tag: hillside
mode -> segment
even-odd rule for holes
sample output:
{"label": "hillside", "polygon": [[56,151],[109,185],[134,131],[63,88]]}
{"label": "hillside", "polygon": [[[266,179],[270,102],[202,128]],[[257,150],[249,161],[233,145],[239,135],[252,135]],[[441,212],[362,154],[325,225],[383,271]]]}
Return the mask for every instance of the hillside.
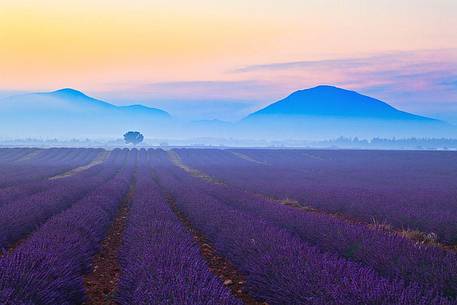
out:
{"label": "hillside", "polygon": [[300,139],[315,140],[342,137],[359,137],[363,138],[384,137],[455,137],[457,133],[455,127],[441,121],[401,111],[380,100],[351,91],[329,86],[319,86],[314,88],[297,91],[283,99],[253,113],[237,123],[229,123],[216,120],[184,121],[173,118],[165,111],[138,104],[125,106],[117,106],[108,102],[94,98],[74,89],[63,89],[51,92],[18,95],[0,100],[0,114],[2,118],[2,136],[13,138],[49,138],[54,137],[59,139],[118,137],[128,130],[141,130],[147,137],[188,139],[193,138],[203,138],[267,140],[279,140]]}
{"label": "hillside", "polygon": [[253,119],[266,116],[315,116],[342,118],[363,118],[389,120],[400,120],[438,122],[436,120],[401,111],[380,100],[363,95],[356,92],[330,86],[319,86],[310,89],[300,90],[293,93],[287,97],[264,108],[249,115],[248,119]]}
{"label": "hillside", "polygon": [[329,138],[344,136],[351,137],[355,136],[362,137],[438,137],[455,135],[455,129],[447,123],[438,120],[401,111],[380,100],[360,94],[356,92],[330,86],[320,86],[297,91],[283,99],[253,113],[243,119],[240,123],[246,134],[278,139],[283,138],[306,138],[310,139]]}
{"label": "hillside", "polygon": [[0,113],[4,118],[3,131],[7,130],[9,134],[17,134],[18,129],[26,137],[63,137],[67,138],[78,137],[111,136],[115,134],[120,134],[126,130],[139,128],[143,130],[153,126],[159,132],[161,127],[172,119],[169,114],[162,110],[141,105],[119,106],[97,99],[88,96],[77,90],[67,88],[50,92],[17,95],[0,100]]}

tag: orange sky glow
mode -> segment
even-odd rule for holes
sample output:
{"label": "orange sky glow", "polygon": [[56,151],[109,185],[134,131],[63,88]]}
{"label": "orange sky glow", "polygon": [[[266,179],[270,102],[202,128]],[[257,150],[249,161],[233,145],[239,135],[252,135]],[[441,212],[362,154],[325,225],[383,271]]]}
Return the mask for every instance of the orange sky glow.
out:
{"label": "orange sky glow", "polygon": [[[281,63],[370,57],[393,52],[413,52],[427,50],[457,50],[457,2],[453,0],[417,1],[397,0],[363,1],[313,0],[309,1],[293,0],[210,1],[206,0],[186,1],[166,0],[108,1],[4,0],[0,5],[0,90],[50,90],[62,87],[73,87],[92,93],[110,92],[111,97],[118,91],[139,92],[144,84],[205,81],[234,82],[260,80],[274,83],[278,90],[268,96],[259,95],[258,99],[278,97],[290,90],[320,83],[343,83],[349,75],[335,67],[309,71],[279,71],[260,74],[232,72],[249,66]],[[355,82],[347,79],[347,83]]]}

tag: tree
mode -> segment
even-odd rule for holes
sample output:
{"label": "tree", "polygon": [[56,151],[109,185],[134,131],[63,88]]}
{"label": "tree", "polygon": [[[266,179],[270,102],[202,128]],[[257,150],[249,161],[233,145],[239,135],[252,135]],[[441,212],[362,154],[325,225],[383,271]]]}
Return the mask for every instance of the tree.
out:
{"label": "tree", "polygon": [[136,145],[142,142],[144,138],[144,137],[140,132],[136,131],[129,131],[122,136],[124,136],[124,140],[126,144],[132,143],[132,144]]}

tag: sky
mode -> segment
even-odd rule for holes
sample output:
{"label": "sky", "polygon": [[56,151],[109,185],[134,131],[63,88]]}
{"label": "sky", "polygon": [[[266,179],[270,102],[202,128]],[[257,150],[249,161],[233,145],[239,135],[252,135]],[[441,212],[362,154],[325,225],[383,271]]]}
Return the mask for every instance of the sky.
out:
{"label": "sky", "polygon": [[404,110],[446,119],[457,124],[457,0],[344,0],[275,0],[190,1],[162,0],[98,0],[59,1],[51,0],[3,0],[0,4],[0,96],[27,91],[47,91],[65,87],[71,87],[117,104],[140,103],[163,108],[178,116],[196,119],[212,119],[235,120],[296,90],[322,84],[336,85],[376,97]]}

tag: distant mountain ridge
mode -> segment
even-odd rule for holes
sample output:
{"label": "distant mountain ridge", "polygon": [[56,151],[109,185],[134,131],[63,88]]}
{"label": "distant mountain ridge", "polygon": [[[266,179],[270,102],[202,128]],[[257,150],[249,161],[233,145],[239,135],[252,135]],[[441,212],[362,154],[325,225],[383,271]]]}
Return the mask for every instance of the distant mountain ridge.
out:
{"label": "distant mountain ridge", "polygon": [[153,115],[166,117],[171,118],[170,114],[160,109],[149,107],[142,105],[137,105],[117,106],[109,103],[89,96],[77,90],[69,88],[65,88],[54,91],[39,93],[33,93],[25,95],[21,95],[22,99],[29,97],[38,96],[49,99],[49,98],[56,99],[63,103],[70,103],[74,105],[78,105],[82,107],[90,107],[86,110],[92,110],[93,108],[115,110],[122,111],[124,110],[133,113],[151,114]]}
{"label": "distant mountain ridge", "polygon": [[401,111],[377,99],[362,95],[356,92],[330,86],[320,86],[312,88],[296,91],[285,98],[251,114],[237,123],[232,123],[215,120],[183,121],[173,118],[167,111],[138,104],[119,106],[89,96],[77,90],[66,88],[50,92],[17,95],[0,100],[1,136],[18,135],[22,137],[88,138],[118,137],[129,130],[139,130],[147,137],[184,139],[189,138],[209,138],[279,140],[296,139],[310,140],[342,137],[358,137],[362,138],[385,137],[457,137],[456,127],[438,120]]}
{"label": "distant mountain ridge", "polygon": [[161,133],[163,128],[171,119],[170,113],[160,109],[139,105],[118,106],[89,96],[77,90],[69,88],[64,88],[57,91],[37,93],[23,94],[1,99],[0,104],[0,114],[4,123],[3,130],[7,130],[10,134],[21,130],[25,136],[79,137],[108,136],[115,134],[122,134],[129,129],[156,130]]}
{"label": "distant mountain ridge", "polygon": [[86,104],[88,106],[94,106],[106,108],[115,108],[116,106],[101,100],[96,99],[88,96],[80,91],[74,89],[68,88],[59,89],[59,90],[48,92],[44,92],[32,93],[29,95],[37,95],[45,97],[50,97],[58,99],[69,102]]}
{"label": "distant mountain ridge", "polygon": [[331,86],[322,85],[313,88],[296,91],[285,98],[249,115],[246,119],[254,119],[259,117],[272,116],[302,116],[321,117],[344,118],[359,118],[390,120],[405,120],[438,122],[438,120],[412,114],[407,112],[401,111],[380,100],[363,95],[356,92]]}
{"label": "distant mountain ridge", "polygon": [[351,91],[331,86],[323,85],[308,89],[296,91],[285,98],[267,106],[245,117],[240,123],[241,128],[246,135],[275,139],[323,139],[336,138],[341,136],[366,138],[381,137],[452,137],[457,135],[456,127],[442,121],[401,111],[380,100]]}

